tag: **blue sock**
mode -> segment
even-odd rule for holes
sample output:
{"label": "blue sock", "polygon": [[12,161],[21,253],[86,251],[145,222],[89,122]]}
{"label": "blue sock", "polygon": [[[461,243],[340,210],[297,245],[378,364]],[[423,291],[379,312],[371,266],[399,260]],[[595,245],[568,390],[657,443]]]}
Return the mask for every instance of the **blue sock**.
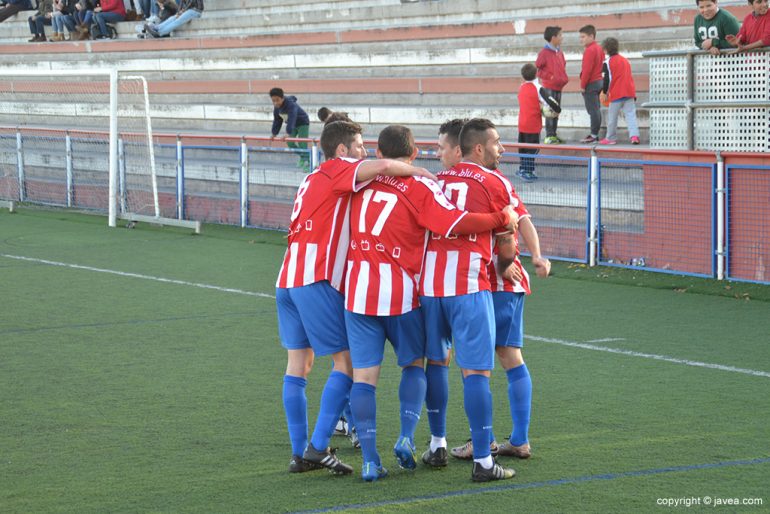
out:
{"label": "blue sock", "polygon": [[409,438],[413,443],[416,427],[419,421],[423,402],[426,396],[426,376],[422,367],[414,366],[408,366],[403,369],[399,389],[401,432],[401,436]]}
{"label": "blue sock", "polygon": [[471,437],[473,444],[473,459],[485,458],[491,454],[489,446],[492,427],[492,411],[491,392],[488,377],[476,374],[466,376],[464,383],[464,404],[471,431]]}
{"label": "blue sock", "polygon": [[348,430],[351,431],[355,426],[352,413],[350,406],[349,397],[344,405],[343,415],[346,419],[348,423]]}
{"label": "blue sock", "polygon": [[354,418],[357,424],[356,428],[360,443],[364,462],[373,462],[380,466],[380,458],[377,452],[376,445],[376,387],[362,382],[357,382],[353,384],[350,393],[350,403]]}
{"label": "blue sock", "polygon": [[508,379],[508,393],[510,405],[510,409],[513,425],[513,430],[510,440],[511,444],[518,446],[528,442],[528,431],[530,419],[532,392],[532,384],[530,375],[526,363],[517,367],[512,368],[506,372]]}
{"label": "blue sock", "polygon": [[427,390],[425,400],[431,435],[438,437],[446,437],[446,413],[447,409],[449,392],[448,375],[449,368],[445,366],[428,364],[426,368]]}
{"label": "blue sock", "polygon": [[287,422],[289,435],[292,447],[292,454],[302,456],[303,452],[307,445],[308,420],[307,419],[307,402],[305,393],[305,389],[307,381],[304,378],[286,375],[285,374],[283,382],[283,401]]}
{"label": "blue sock", "polygon": [[349,376],[337,371],[332,371],[327,381],[322,393],[319,413],[311,439],[314,448],[321,451],[325,450],[329,445],[329,441],[346,402],[348,401],[350,389],[353,381]]}

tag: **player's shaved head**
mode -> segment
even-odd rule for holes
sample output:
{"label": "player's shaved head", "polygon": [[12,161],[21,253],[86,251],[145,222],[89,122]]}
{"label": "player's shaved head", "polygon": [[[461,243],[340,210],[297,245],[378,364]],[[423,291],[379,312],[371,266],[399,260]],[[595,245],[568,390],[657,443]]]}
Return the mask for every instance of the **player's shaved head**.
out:
{"label": "player's shaved head", "polygon": [[475,118],[466,122],[463,126],[459,137],[462,154],[464,157],[468,156],[472,153],[475,146],[479,144],[485,146],[490,137],[489,129],[496,129],[495,125],[488,119],[479,118]]}
{"label": "player's shaved head", "polygon": [[378,139],[378,148],[383,158],[398,159],[407,158],[411,158],[415,149],[415,144],[412,132],[409,128],[401,125],[391,125],[384,128],[380,133]]}
{"label": "player's shaved head", "polygon": [[343,121],[335,121],[325,125],[320,138],[320,142],[322,150],[326,159],[331,159],[335,158],[338,146],[341,144],[349,150],[357,134],[362,134],[362,127],[356,123]]}

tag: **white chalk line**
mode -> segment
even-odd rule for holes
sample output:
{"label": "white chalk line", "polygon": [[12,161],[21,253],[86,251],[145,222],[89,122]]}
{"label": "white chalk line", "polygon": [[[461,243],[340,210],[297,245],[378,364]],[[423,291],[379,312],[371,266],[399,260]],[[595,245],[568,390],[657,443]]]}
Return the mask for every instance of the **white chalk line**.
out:
{"label": "white chalk line", "polygon": [[637,357],[645,358],[690,366],[706,368],[745,374],[755,376],[770,378],[770,372],[766,372],[711,363],[676,358],[662,355],[645,353],[594,345],[592,344],[569,341],[530,335],[525,335],[525,338],[535,341],[556,344],[571,347]]}
{"label": "white chalk line", "polygon": [[27,257],[7,254],[0,254],[1,257],[18,260],[68,268],[96,272],[111,274],[125,277],[149,280],[165,283],[188,286],[218,291],[255,297],[274,299],[276,296],[263,293],[247,291],[233,288],[228,288],[206,284],[141,274],[80,265]]}
{"label": "white chalk line", "polygon": [[[535,341],[571,347],[650,359],[689,366],[705,368],[770,378],[770,372],[761,371],[677,358],[661,355],[645,353],[590,344],[596,342],[622,341],[624,338],[613,338],[595,339],[584,343],[530,335],[525,335],[525,338]],[[75,269],[111,274],[131,278],[136,278],[178,285],[189,286],[212,290],[261,298],[275,299],[274,295],[206,284],[166,278],[94,267],[7,254],[0,254],[1,257],[23,261]]]}

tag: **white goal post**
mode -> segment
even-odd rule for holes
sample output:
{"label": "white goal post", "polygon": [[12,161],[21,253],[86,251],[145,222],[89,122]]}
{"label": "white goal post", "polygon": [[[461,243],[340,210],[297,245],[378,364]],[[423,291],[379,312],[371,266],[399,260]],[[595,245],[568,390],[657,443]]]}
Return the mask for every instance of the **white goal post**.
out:
{"label": "white goal post", "polygon": [[[176,198],[167,193],[160,197],[152,127],[148,85],[145,77],[135,74],[125,74],[114,68],[84,69],[31,70],[20,67],[6,70],[0,80],[0,124],[7,131],[0,134],[0,145],[12,150],[14,163],[10,162],[12,152],[3,152],[8,155],[0,163],[0,200],[7,204],[14,201],[85,208],[108,213],[108,226],[116,228],[118,219],[191,228],[200,233],[200,222],[174,218]],[[15,136],[11,132],[9,125],[15,127]],[[164,181],[174,180],[166,176]]]}

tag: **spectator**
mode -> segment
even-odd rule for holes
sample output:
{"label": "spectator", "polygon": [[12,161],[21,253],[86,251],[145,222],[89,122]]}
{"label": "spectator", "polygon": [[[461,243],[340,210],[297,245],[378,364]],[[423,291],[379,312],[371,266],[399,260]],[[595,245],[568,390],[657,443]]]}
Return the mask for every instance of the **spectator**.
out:
{"label": "spectator", "polygon": [[46,25],[52,25],[53,0],[40,0],[38,3],[38,11],[27,19],[28,20],[30,31],[33,36],[28,42],[46,42],[47,40],[44,27]]}
{"label": "spectator", "polygon": [[32,5],[31,0],[6,0],[6,5],[0,8],[0,22],[4,21],[8,18],[22,11],[34,9]]}
{"label": "spectator", "polygon": [[102,39],[110,37],[110,32],[106,23],[113,23],[125,20],[126,14],[125,8],[122,0],[101,0],[101,6],[95,8],[93,17],[95,29],[91,32],[95,39]]}
{"label": "spectator", "polygon": [[[289,137],[296,138],[307,138],[309,133],[309,118],[307,114],[298,104],[296,96],[285,96],[284,92],[281,88],[275,87],[268,92],[274,106],[272,133],[271,139],[275,139],[278,135],[284,122],[286,123],[286,132]],[[288,141],[287,146],[297,151],[299,155],[299,167],[308,172],[310,171],[310,165],[306,142],[298,142]]]}
{"label": "spectator", "polygon": [[203,0],[181,0],[177,14],[157,25],[149,24],[146,27],[147,33],[156,38],[169,36],[176,29],[193,20],[201,17],[204,10],[204,4]]}
{"label": "spectator", "polygon": [[748,4],[752,6],[752,12],[745,17],[742,25],[737,35],[732,37],[728,35],[726,38],[730,45],[738,48],[738,52],[748,51],[757,48],[770,45],[770,16],[767,15],[768,9],[768,0],[748,0]]}
{"label": "spectator", "polygon": [[[518,95],[519,110],[518,119],[518,128],[519,134],[518,139],[519,143],[540,144],[540,132],[542,128],[542,115],[546,114],[546,119],[557,116],[562,111],[559,105],[552,97],[547,94],[547,89],[541,86],[536,77],[537,69],[533,64],[529,63],[523,66],[521,70],[522,77],[525,81],[520,87]],[[534,158],[528,157],[521,157],[520,168],[515,174],[527,183],[539,178],[534,174],[535,164]],[[519,148],[519,154],[539,154],[538,148]]]}
{"label": "spectator", "polygon": [[52,22],[54,33],[50,41],[65,41],[64,27],[66,27],[69,33],[68,39],[72,39],[72,35],[75,30],[75,23],[73,15],[75,11],[78,0],[55,0]]}
{"label": "spectator", "polygon": [[602,101],[609,100],[608,124],[606,137],[598,143],[605,145],[613,145],[617,143],[617,136],[616,132],[619,113],[622,110],[628,126],[631,144],[639,145],[640,141],[635,109],[636,91],[629,61],[618,53],[620,44],[616,38],[606,38],[601,45],[608,56],[603,66],[604,78],[602,93]]}
{"label": "spectator", "polygon": [[[553,26],[547,26],[544,32],[544,38],[547,42],[544,48],[539,52],[535,64],[538,70],[537,75],[543,88],[545,88],[547,96],[554,98],[556,102],[560,104],[562,90],[569,80],[566,71],[566,62],[563,52],[559,49],[563,39],[561,27]],[[564,142],[557,135],[558,117],[547,118],[545,123],[546,131],[545,144],[560,144]]]}
{"label": "spectator", "polygon": [[727,11],[719,9],[717,5],[717,0],[696,0],[699,12],[694,21],[694,41],[696,46],[701,49],[707,51],[713,55],[718,55],[721,49],[729,49],[731,46],[727,39],[728,34],[733,36],[738,33],[740,28],[739,23],[735,17]]}
{"label": "spectator", "polygon": [[332,110],[326,107],[322,107],[318,110],[317,115],[319,120],[323,123],[325,123],[328,117],[332,114]]}
{"label": "spectator", "polygon": [[146,28],[148,24],[155,24],[160,23],[176,15],[178,8],[174,0],[155,0],[151,9],[152,15],[147,19],[147,23],[139,24],[135,27],[138,33],[137,37],[143,39],[147,37]]}
{"label": "spectator", "polygon": [[90,38],[90,32],[89,28],[91,24],[95,7],[99,5],[99,0],[79,0],[75,7],[74,19],[76,24],[76,34],[72,37],[76,40],[85,40]]}
{"label": "spectator", "polygon": [[595,40],[597,31],[593,25],[586,25],[579,30],[579,38],[584,50],[580,75],[580,86],[585,106],[590,118],[590,134],[581,140],[581,143],[592,143],[597,142],[602,119],[599,95],[602,89],[602,66],[605,56],[601,47]]}
{"label": "spectator", "polygon": [[337,111],[333,111],[326,107],[321,107],[318,111],[317,115],[319,120],[325,124],[325,125],[332,122],[337,121],[343,121],[352,122],[347,112]]}

